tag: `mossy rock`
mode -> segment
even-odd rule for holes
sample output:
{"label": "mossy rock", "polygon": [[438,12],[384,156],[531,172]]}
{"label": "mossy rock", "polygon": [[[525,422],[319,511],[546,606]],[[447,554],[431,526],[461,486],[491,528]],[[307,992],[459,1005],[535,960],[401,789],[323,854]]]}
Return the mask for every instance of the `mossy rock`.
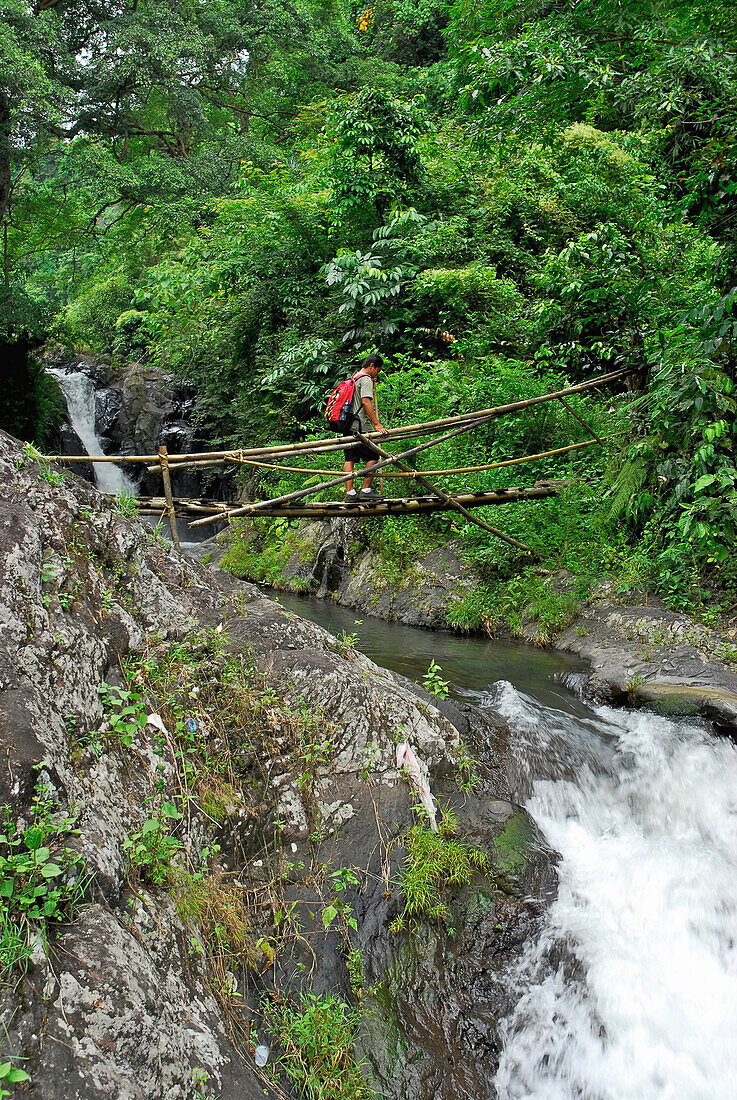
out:
{"label": "mossy rock", "polygon": [[508,821],[502,833],[493,841],[492,862],[499,887],[508,892],[513,892],[528,867],[528,850],[536,838],[530,822],[521,814],[516,812]]}

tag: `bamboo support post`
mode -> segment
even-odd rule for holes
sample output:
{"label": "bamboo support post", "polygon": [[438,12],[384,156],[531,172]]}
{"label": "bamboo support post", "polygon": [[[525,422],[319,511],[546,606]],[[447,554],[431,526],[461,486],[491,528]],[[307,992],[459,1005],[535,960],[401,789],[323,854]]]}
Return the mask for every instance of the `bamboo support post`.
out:
{"label": "bamboo support post", "polygon": [[593,429],[572,407],[563,397],[557,398],[560,402],[567,410],[584,428],[593,438],[598,443],[602,446],[604,445],[602,440]]}
{"label": "bamboo support post", "polygon": [[166,507],[172,538],[172,542],[177,550],[181,550],[171,485],[167,449],[165,445],[159,446],[159,461],[161,470]]}
{"label": "bamboo support post", "polygon": [[[507,535],[496,528],[475,517],[467,508],[451,495],[446,493],[429,481],[419,471],[414,471],[415,480],[433,494],[437,496],[445,503],[461,514],[473,524],[490,533],[509,545],[523,550],[534,557],[534,551],[525,544]],[[360,433],[356,433],[357,437],[368,447],[383,458],[391,458],[388,452]],[[404,463],[394,460],[400,470],[408,470]]]}

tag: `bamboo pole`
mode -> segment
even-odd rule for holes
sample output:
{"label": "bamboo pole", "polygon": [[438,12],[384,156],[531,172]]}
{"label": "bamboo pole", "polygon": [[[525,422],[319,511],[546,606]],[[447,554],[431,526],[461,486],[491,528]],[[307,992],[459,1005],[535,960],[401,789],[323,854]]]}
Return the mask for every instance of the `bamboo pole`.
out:
{"label": "bamboo pole", "polygon": [[559,401],[566,409],[584,428],[593,438],[597,442],[603,447],[603,441],[594,430],[572,407],[563,397],[559,397]]}
{"label": "bamboo pole", "polygon": [[[41,460],[49,462],[59,462],[66,463],[85,462],[96,463],[109,462],[118,463],[123,462],[136,463],[151,462],[158,463],[158,454],[137,456],[125,455],[110,456],[106,455],[93,456],[87,455],[82,456],[70,455],[52,455],[48,456],[39,454],[38,456]],[[158,464],[153,467],[154,472],[159,469]],[[171,458],[177,456],[168,456]]]}
{"label": "bamboo pole", "polygon": [[[597,440],[595,438],[526,456],[473,466],[425,470],[419,471],[426,476],[447,476],[465,473],[487,471],[522,464],[592,446]],[[260,469],[328,476],[336,472],[332,469],[300,467],[244,459],[243,464]],[[406,472],[387,470],[383,476],[387,478],[412,479],[415,471],[410,467]],[[194,466],[221,464],[196,462],[190,465]],[[189,468],[190,463],[177,465],[176,469]],[[606,441],[616,437],[616,435],[601,437]],[[158,470],[158,466],[151,468],[152,472]]]}
{"label": "bamboo pole", "polygon": [[[237,516],[249,514],[270,507],[316,494],[352,479],[375,474],[381,469],[398,461],[409,457],[459,434],[469,431],[486,422],[487,418],[464,424],[442,436],[411,448],[400,454],[350,473],[340,475],[313,487],[307,487],[268,501],[255,502],[225,513],[228,519]],[[203,519],[188,525],[192,528],[212,521]]]}
{"label": "bamboo pole", "polygon": [[171,486],[167,450],[165,445],[159,446],[159,459],[162,477],[166,507],[172,537],[172,541],[177,551],[181,550],[176,517]]}
{"label": "bamboo pole", "polygon": [[[261,512],[262,515],[285,518],[342,518],[383,517],[394,515],[409,515],[453,510],[452,505],[434,496],[400,498],[386,498],[376,502],[349,504],[343,502],[307,503],[283,506]],[[544,499],[556,495],[562,482],[542,482],[530,487],[514,487],[507,489],[489,490],[473,493],[458,494],[454,499],[468,508],[495,506],[527,500]],[[215,502],[210,506],[189,504],[185,501],[179,501],[180,514],[185,515],[190,512],[210,515],[215,520],[223,517],[222,507]],[[145,506],[139,510],[139,515],[155,515],[162,519],[166,517],[166,508]]]}
{"label": "bamboo pole", "polygon": [[[465,506],[472,507],[503,503],[521,499],[528,493],[550,495],[552,488],[556,489],[566,481],[539,480],[533,487],[513,487],[490,490],[468,491],[455,494],[455,499]],[[413,510],[418,503],[426,510],[439,505],[443,502],[434,491],[431,495],[382,498],[379,503],[383,512],[406,509]],[[369,504],[359,502],[358,504],[334,501],[330,502],[310,502],[299,506],[304,514],[335,514],[337,510],[342,514],[364,514]],[[222,515],[228,506],[222,502],[201,498],[193,499],[179,498],[174,501],[176,507],[182,512],[190,511],[205,512],[217,516]],[[164,497],[140,498],[142,506],[140,510],[166,514],[166,505]],[[290,506],[286,509],[278,505],[271,510],[278,516],[294,511]]]}
{"label": "bamboo pole", "polygon": [[[388,465],[395,464],[459,435],[472,430],[498,417],[500,408],[507,410],[512,406],[504,406],[488,410],[486,414],[469,422],[464,419],[460,425],[438,437],[383,460],[370,467],[367,466],[353,473],[340,475],[313,487],[304,488],[268,501],[255,502],[226,513],[227,518],[250,514],[276,505],[316,494],[352,479],[375,474]],[[520,403],[526,407],[542,400],[552,400],[560,394],[549,394]],[[363,438],[367,441],[372,441],[377,434],[381,437],[381,433],[367,433]],[[189,525],[193,527],[211,522],[203,518]],[[388,433],[382,437],[388,439]],[[352,441],[357,436],[351,436]]]}
{"label": "bamboo pole", "polygon": [[[496,417],[498,411],[492,408],[486,416],[461,425],[437,438],[418,445],[401,453],[351,473],[337,476],[316,486],[304,488],[268,501],[255,502],[222,514],[229,520],[234,517],[250,514],[308,496],[316,495],[321,492],[352,479],[375,474],[381,469],[389,465],[398,463],[460,434],[470,431]],[[203,525],[214,520],[207,518],[189,524],[190,528]],[[381,433],[372,433],[362,437],[368,441],[375,435]]]}
{"label": "bamboo pole", "polygon": [[[533,556],[535,552],[525,544],[516,540],[502,532],[498,529],[473,516],[471,512],[455,498],[437,487],[425,478],[421,473],[414,471],[414,479],[431,493],[436,495],[446,504],[456,510],[473,524],[487,531],[513,547],[523,550]],[[357,437],[368,447],[383,458],[392,458],[385,450],[361,433],[356,433]],[[399,461],[395,460],[397,467],[406,471],[407,467]]]}

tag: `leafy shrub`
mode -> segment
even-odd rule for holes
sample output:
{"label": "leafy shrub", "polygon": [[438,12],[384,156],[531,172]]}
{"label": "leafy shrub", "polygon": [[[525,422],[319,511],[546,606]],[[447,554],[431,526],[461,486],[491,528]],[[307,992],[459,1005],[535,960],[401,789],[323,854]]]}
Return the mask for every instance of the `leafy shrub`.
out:
{"label": "leafy shrub", "polygon": [[308,1100],[370,1100],[371,1093],[354,1056],[354,1041],[361,1013],[330,993],[321,996],[305,992],[294,1005],[272,1001],[265,1002],[264,1013],[267,1021],[275,1032],[284,1051],[278,1065]]}
{"label": "leafy shrub", "polygon": [[181,820],[183,815],[171,801],[162,801],[157,814],[145,820],[140,829],[133,832],[123,841],[123,850],[128,854],[131,867],[135,869],[142,879],[155,886],[162,886],[168,882],[173,858],[182,847],[181,841],[167,831],[171,823]]}
{"label": "leafy shrub", "polygon": [[145,353],[148,341],[148,335],[145,327],[147,318],[145,313],[135,309],[123,311],[115,322],[115,337],[112,347],[114,354],[118,357],[126,359],[140,359]]}
{"label": "leafy shrub", "polygon": [[36,784],[31,809],[31,824],[23,829],[13,820],[9,806],[4,808],[4,828],[0,838],[0,966],[4,972],[23,962],[30,956],[39,937],[46,942],[49,923],[72,919],[82,902],[87,884],[84,862],[80,853],[64,845],[63,840],[75,833],[76,816],[73,810],[63,811],[47,785],[40,778]]}
{"label": "leafy shrub", "polygon": [[87,283],[69,303],[56,322],[54,334],[62,343],[71,348],[81,345],[99,352],[107,352],[117,337],[117,321],[131,306],[134,290],[127,275],[122,274],[108,274],[106,278],[100,281],[90,278]]}
{"label": "leafy shrub", "polygon": [[137,733],[145,728],[147,723],[147,709],[140,693],[104,683],[99,691],[112,736],[124,746],[130,748]]}

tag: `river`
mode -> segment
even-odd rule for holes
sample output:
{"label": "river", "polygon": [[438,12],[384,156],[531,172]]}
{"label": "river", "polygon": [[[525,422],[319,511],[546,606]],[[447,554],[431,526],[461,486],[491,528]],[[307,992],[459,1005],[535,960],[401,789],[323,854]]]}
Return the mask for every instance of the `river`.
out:
{"label": "river", "polygon": [[420,630],[367,617],[359,622],[353,612],[319,599],[279,596],[285,607],[337,633],[358,634],[356,646],[378,663],[419,681],[432,658],[440,664],[453,693],[503,714],[510,726],[516,763],[515,798],[524,805],[560,858],[558,895],[549,908],[541,937],[529,946],[508,980],[517,993],[516,1009],[503,1024],[504,1049],[494,1083],[500,1100],[735,1100],[737,1088],[737,748],[729,739],[715,737],[707,723],[692,719],[670,719],[644,711],[591,706],[577,695],[581,665],[572,659],[519,645]]}

